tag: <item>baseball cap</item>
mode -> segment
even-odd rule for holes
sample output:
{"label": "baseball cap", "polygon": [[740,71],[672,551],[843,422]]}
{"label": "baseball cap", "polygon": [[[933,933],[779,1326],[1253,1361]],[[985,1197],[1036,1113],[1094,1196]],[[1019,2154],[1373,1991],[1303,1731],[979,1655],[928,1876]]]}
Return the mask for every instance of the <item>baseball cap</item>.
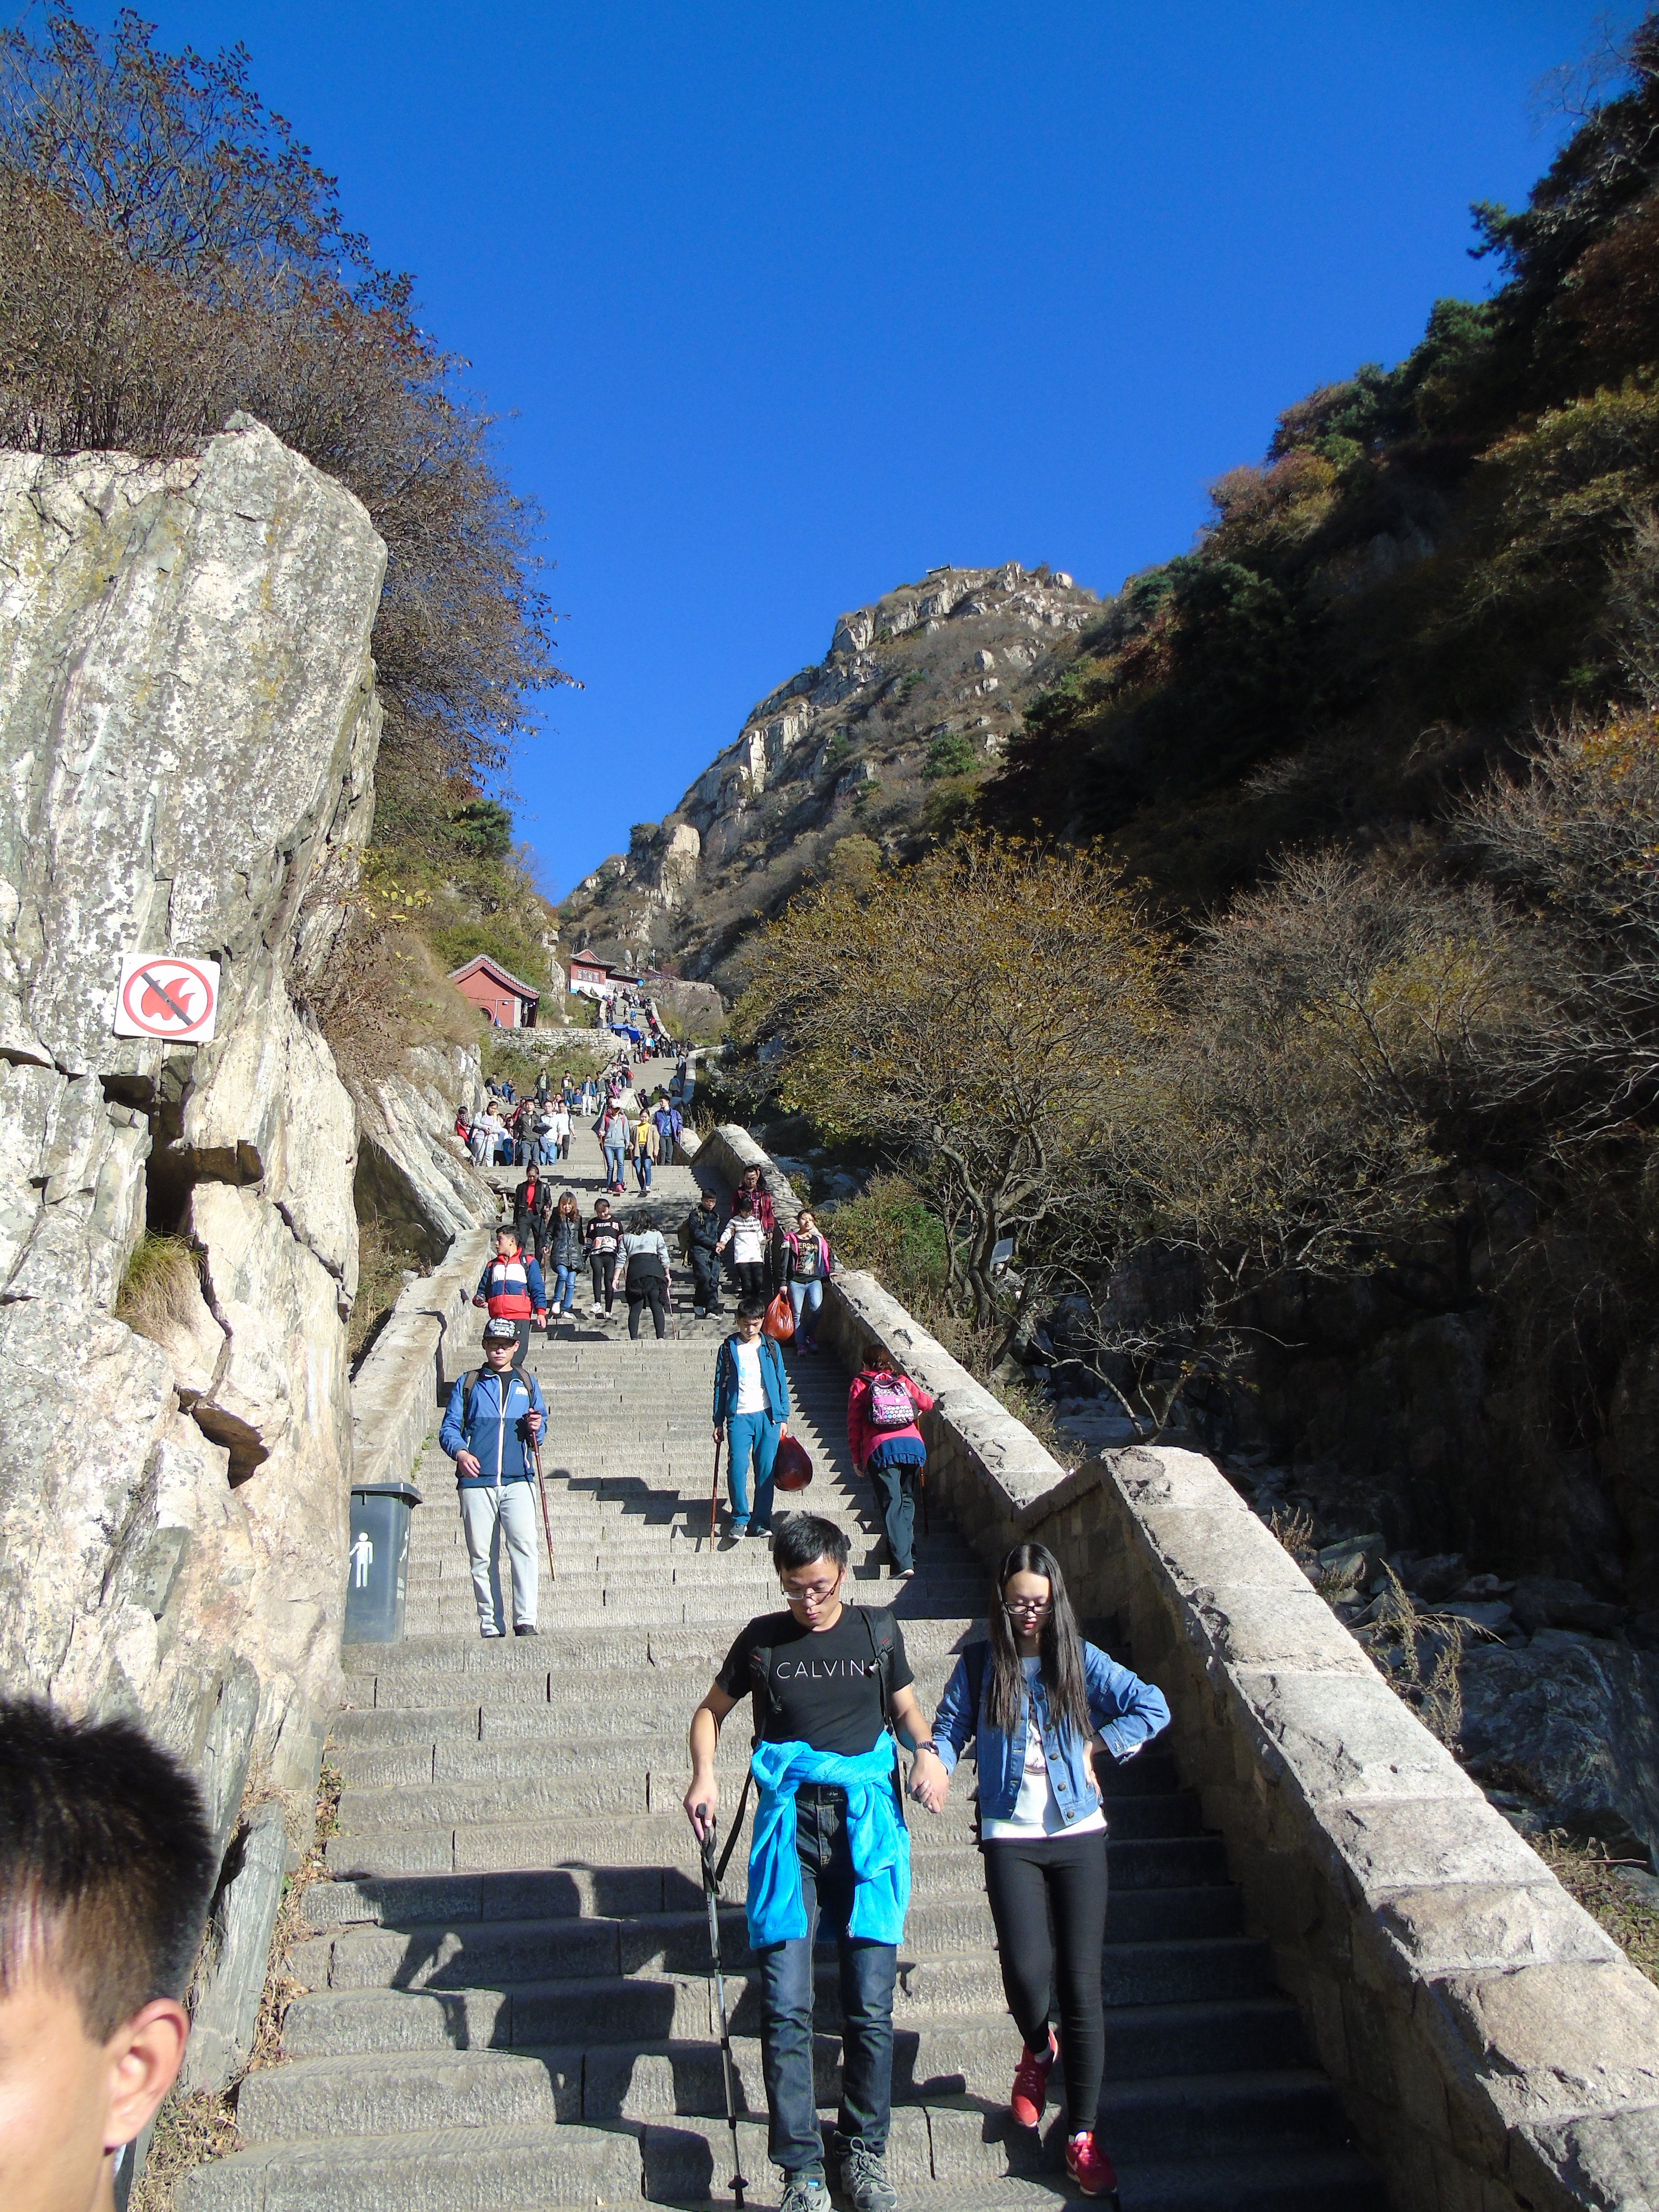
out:
{"label": "baseball cap", "polygon": [[483,1340],[486,1342],[515,1341],[518,1333],[516,1325],[512,1320],[503,1317],[493,1317],[486,1322],[483,1333]]}

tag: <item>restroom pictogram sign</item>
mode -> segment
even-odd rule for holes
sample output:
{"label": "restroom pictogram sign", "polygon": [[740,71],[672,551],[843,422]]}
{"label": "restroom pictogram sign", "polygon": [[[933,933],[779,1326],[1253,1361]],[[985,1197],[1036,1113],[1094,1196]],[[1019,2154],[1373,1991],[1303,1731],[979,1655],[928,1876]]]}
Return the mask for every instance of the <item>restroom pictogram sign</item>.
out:
{"label": "restroom pictogram sign", "polygon": [[214,1036],[220,985],[220,963],[211,959],[187,959],[171,955],[130,954],[123,960],[113,1024],[114,1034],[199,1042],[210,1041]]}

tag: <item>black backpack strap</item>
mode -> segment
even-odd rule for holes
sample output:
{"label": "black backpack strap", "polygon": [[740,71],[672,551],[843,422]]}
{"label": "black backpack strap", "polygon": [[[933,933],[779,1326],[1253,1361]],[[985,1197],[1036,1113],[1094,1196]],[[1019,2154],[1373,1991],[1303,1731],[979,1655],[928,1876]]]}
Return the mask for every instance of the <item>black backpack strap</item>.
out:
{"label": "black backpack strap", "polygon": [[[753,1646],[750,1656],[754,1724],[750,1751],[761,1742],[762,1696],[772,1711],[781,1710],[770,1674],[773,1646]],[[715,1887],[722,1881],[741,1832],[753,1779],[752,1767],[747,1769],[735,1814],[714,1873]]]}
{"label": "black backpack strap", "polygon": [[[879,1674],[884,1723],[890,1727],[890,1713],[891,1695],[890,1680],[895,1641],[894,1624],[890,1610],[860,1607]],[[877,1625],[878,1618],[882,1625],[878,1630]]]}
{"label": "black backpack strap", "polygon": [[744,1784],[730,1831],[714,1871],[714,1880],[716,1891],[723,1880],[742,1830],[753,1778],[751,1768],[746,1771]]}
{"label": "black backpack strap", "polygon": [[477,1391],[489,1369],[479,1368],[468,1379],[464,1403],[464,1430],[470,1435],[473,1421]]}

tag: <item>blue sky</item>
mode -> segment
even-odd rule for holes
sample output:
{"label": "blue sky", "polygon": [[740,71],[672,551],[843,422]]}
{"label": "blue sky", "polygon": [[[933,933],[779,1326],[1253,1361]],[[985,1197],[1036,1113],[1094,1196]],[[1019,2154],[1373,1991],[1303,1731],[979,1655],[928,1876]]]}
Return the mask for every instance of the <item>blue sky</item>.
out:
{"label": "blue sky", "polygon": [[422,318],[501,410],[506,471],[544,507],[562,659],[586,688],[556,694],[514,770],[520,822],[555,894],[672,805],[765,691],[825,650],[836,614],[939,563],[1049,562],[1101,592],[1187,544],[1206,511],[1205,483],[1263,448],[1278,410],[1317,384],[1410,349],[1437,295],[1486,289],[1489,268],[1468,260],[1471,199],[1520,200],[1567,126],[1538,102],[1539,80],[1589,46],[1606,9],[1593,0],[1051,0],[1041,9],[941,0],[522,5],[402,0],[149,0],[165,43],[247,44],[258,87],[340,179],[345,210],[383,260],[416,271]]}

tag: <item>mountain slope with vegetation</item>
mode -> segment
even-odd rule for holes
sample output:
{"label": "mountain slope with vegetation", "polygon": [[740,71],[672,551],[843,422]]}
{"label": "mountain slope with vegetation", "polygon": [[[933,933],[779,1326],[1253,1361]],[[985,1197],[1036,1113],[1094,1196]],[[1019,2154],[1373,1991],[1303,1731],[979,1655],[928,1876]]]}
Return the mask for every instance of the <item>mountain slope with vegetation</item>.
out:
{"label": "mountain slope with vegetation", "polygon": [[1030,700],[1054,683],[1073,653],[1079,635],[1100,616],[1100,602],[1066,575],[1010,563],[996,570],[943,568],[838,619],[825,661],[800,672],[756,705],[738,738],[711,764],[662,823],[636,824],[628,854],[612,856],[585,878],[560,909],[568,943],[731,985],[741,970],[743,939],[808,879],[828,872],[856,881],[881,861],[913,854],[963,822]]}
{"label": "mountain slope with vegetation", "polygon": [[1255,878],[1286,847],[1336,836],[1364,848],[1390,844],[1440,817],[1449,797],[1526,755],[1539,725],[1653,693],[1659,678],[1654,586],[1659,577],[1659,36],[1650,21],[1630,44],[1627,88],[1583,122],[1521,211],[1477,208],[1478,254],[1496,259],[1506,279],[1489,301],[1440,300],[1416,350],[1391,371],[1370,364],[1285,410],[1262,463],[1233,469],[1212,487],[1213,518],[1194,550],[1131,580],[1054,689],[1031,707],[987,797],[982,817],[1000,827],[1105,839],[1164,902],[1197,914]]}
{"label": "mountain slope with vegetation", "polygon": [[[962,838],[926,855],[893,852],[848,897],[831,873],[808,888],[752,947],[733,1085],[831,1195],[838,1166],[880,1171],[833,1232],[853,1255],[884,1249],[963,1355],[1005,1384],[1116,1407],[1121,1426],[1190,1435],[1315,1554],[1346,1541],[1343,1616],[1358,1623],[1385,1602],[1383,1553],[1425,1605],[1460,1595],[1501,1643],[1468,1656],[1468,1751],[1502,1764],[1517,1802],[1659,1848],[1659,17],[1634,34],[1621,83],[1585,117],[1522,210],[1480,210],[1480,241],[1504,274],[1490,301],[1438,302],[1418,349],[1288,408],[1262,462],[1221,479],[1212,522],[1192,550],[1130,581],[1024,714]],[[1098,957],[1133,944],[1133,1024],[1070,1004],[1079,929]],[[988,1280],[985,1255],[998,1232],[1017,1242],[1014,1277]],[[939,945],[937,914],[971,903],[979,924]],[[886,971],[892,945],[911,949],[904,985]]]}

